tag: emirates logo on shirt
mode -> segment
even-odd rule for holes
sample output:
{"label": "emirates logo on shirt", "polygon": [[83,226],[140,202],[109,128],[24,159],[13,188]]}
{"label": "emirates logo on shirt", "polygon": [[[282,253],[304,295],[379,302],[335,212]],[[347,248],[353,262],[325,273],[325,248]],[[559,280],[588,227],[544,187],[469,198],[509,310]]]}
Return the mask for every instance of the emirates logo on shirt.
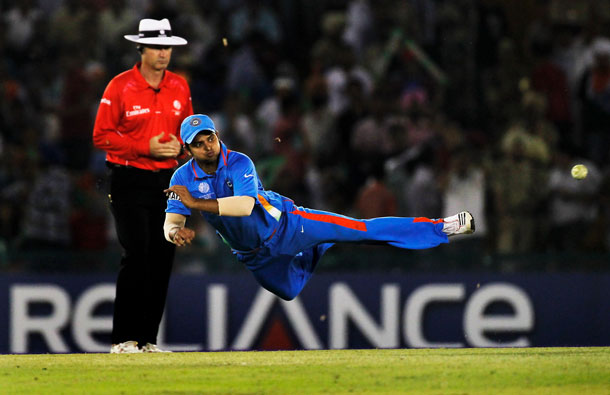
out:
{"label": "emirates logo on shirt", "polygon": [[133,110],[131,111],[126,111],[125,114],[126,117],[130,117],[139,115],[144,114],[150,113],[150,109],[148,108],[141,108],[141,106],[133,106]]}

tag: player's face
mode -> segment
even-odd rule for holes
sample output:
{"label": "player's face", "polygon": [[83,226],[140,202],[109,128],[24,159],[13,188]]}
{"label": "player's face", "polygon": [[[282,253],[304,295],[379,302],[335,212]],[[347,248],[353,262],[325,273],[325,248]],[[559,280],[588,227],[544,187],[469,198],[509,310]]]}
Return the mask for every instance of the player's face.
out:
{"label": "player's face", "polygon": [[215,132],[211,134],[198,134],[193,140],[189,146],[191,154],[199,164],[203,167],[215,166],[217,164],[220,153],[220,142]]}
{"label": "player's face", "polygon": [[152,69],[157,71],[161,71],[165,70],[168,66],[171,58],[172,50],[172,46],[164,46],[148,45],[143,47],[141,56],[142,64],[146,65]]}

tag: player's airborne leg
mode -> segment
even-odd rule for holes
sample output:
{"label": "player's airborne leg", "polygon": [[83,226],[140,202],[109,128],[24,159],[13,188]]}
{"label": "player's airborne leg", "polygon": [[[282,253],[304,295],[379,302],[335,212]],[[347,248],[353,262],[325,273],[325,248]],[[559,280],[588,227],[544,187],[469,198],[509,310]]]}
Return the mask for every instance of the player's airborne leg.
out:
{"label": "player's airborne leg", "polygon": [[323,211],[294,206],[294,209],[288,212],[285,239],[290,239],[290,243],[285,244],[284,248],[292,246],[294,254],[322,243],[334,243],[341,242],[371,244],[386,244],[401,248],[412,249],[424,249],[438,246],[443,243],[448,243],[448,235],[473,233],[474,229],[474,220],[469,212],[463,212],[444,219],[430,219],[422,217],[384,217],[362,220]]}
{"label": "player's airborne leg", "polygon": [[310,278],[319,260],[328,248],[337,242],[376,244],[387,244],[402,248],[415,249],[431,248],[447,242],[449,235],[474,233],[474,220],[468,211],[443,219],[385,217],[366,220],[361,220],[322,211],[303,208],[294,206],[287,214],[282,223],[282,236],[273,239],[254,254],[248,255],[238,254],[238,259],[244,263],[263,287],[284,299],[291,300],[300,293]]}

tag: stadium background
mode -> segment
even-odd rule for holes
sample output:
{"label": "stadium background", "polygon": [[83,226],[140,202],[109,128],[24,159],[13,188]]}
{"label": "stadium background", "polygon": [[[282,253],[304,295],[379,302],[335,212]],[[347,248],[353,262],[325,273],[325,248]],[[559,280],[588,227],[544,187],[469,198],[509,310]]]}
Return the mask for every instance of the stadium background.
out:
{"label": "stadium background", "polygon": [[[111,281],[121,255],[106,202],[104,154],[92,148],[91,137],[95,112],[104,87],[112,76],[133,66],[138,57],[135,47],[121,35],[135,33],[140,17],[169,18],[176,34],[190,40],[186,47],[174,49],[171,69],[185,76],[190,83],[195,111],[211,114],[229,148],[248,153],[258,165],[265,187],[292,197],[299,204],[364,218],[388,215],[442,217],[467,208],[477,218],[477,234],[429,251],[403,251],[387,247],[341,246],[332,248],[318,269],[324,283],[370,273],[389,274],[404,282],[412,275],[429,274],[429,283],[458,281],[464,274],[473,288],[478,274],[508,281],[515,275],[559,275],[558,289],[576,284],[585,291],[594,283],[593,291],[574,302],[600,310],[609,288],[594,282],[596,278],[607,282],[610,244],[610,80],[610,1],[507,0],[309,1],[70,0],[0,2],[1,24],[0,53],[0,277],[3,281],[1,312],[10,312],[10,288],[17,281],[40,283],[68,282],[73,273]],[[199,231],[195,244],[177,253],[175,268],[177,279],[234,275],[242,281],[243,269],[200,217],[191,218]],[[587,163],[590,173],[584,182],[571,179],[569,169],[573,163]],[[602,333],[610,317],[597,311],[587,319]],[[593,345],[609,344],[608,337],[587,338],[586,333],[577,341]],[[9,326],[0,329],[2,352],[8,350]],[[66,287],[76,296],[82,285]],[[565,339],[551,345],[572,344]]]}

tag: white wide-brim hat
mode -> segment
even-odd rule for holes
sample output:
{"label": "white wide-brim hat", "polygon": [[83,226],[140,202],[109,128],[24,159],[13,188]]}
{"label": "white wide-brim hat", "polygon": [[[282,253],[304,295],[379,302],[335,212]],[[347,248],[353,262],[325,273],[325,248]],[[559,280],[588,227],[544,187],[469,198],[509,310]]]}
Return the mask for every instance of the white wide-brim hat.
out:
{"label": "white wide-brim hat", "polygon": [[158,45],[167,45],[171,46],[176,45],[186,45],[188,41],[181,37],[173,36],[169,20],[165,18],[161,20],[149,19],[142,19],[139,24],[139,35],[123,35],[127,40],[141,44]]}

